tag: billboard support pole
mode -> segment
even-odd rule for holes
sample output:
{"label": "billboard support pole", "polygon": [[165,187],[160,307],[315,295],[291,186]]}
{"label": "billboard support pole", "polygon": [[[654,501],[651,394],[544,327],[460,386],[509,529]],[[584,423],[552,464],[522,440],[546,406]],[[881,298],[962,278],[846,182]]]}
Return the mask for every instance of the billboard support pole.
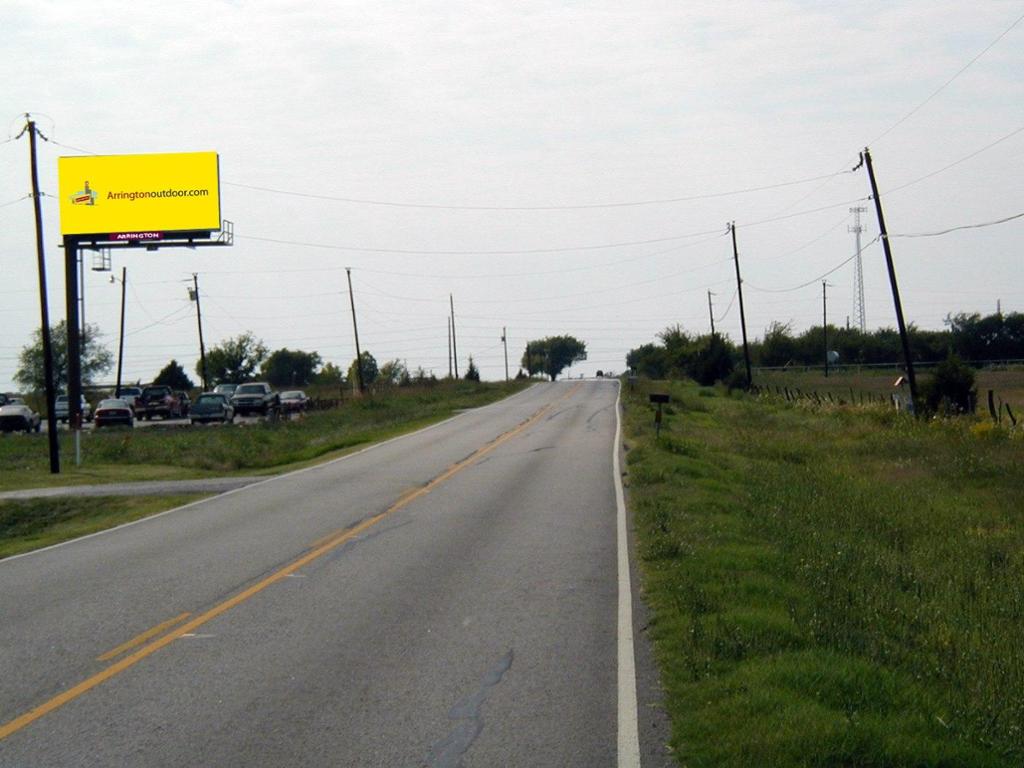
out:
{"label": "billboard support pole", "polygon": [[68,423],[75,436],[76,467],[80,465],[80,454],[79,433],[82,423],[81,399],[82,395],[81,378],[81,348],[79,318],[77,260],[78,262],[78,238],[71,235],[63,236],[65,268],[67,353],[68,371]]}

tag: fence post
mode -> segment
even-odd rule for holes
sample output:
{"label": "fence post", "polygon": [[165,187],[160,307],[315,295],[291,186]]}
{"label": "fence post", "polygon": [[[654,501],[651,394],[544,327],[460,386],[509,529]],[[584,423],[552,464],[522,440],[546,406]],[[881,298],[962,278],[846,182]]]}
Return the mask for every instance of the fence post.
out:
{"label": "fence post", "polygon": [[988,407],[991,416],[996,423],[1000,423],[1000,413],[997,413],[994,403],[994,391],[989,388],[987,396]]}

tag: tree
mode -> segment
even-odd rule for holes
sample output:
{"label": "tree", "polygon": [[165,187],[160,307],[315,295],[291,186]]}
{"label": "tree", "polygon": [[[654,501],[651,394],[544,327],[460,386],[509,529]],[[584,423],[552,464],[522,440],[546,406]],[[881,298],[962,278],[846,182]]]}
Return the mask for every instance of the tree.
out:
{"label": "tree", "polygon": [[405,364],[400,359],[395,359],[380,365],[379,374],[376,379],[377,383],[386,386],[407,386],[410,382],[410,377],[409,372]]}
{"label": "tree", "polygon": [[[33,332],[30,345],[23,347],[19,355],[19,367],[14,376],[14,380],[25,390],[39,392],[45,390],[45,380],[41,328]],[[110,370],[113,364],[113,354],[100,343],[102,335],[98,327],[87,323],[85,336],[86,340],[81,357],[81,380],[83,385],[91,385],[97,376]],[[53,370],[55,391],[60,392],[66,391],[68,384],[67,333],[66,320],[50,328]]]}
{"label": "tree", "polygon": [[469,357],[468,366],[464,378],[467,381],[480,382],[480,373],[473,360],[472,356]]}
{"label": "tree", "polygon": [[300,386],[306,386],[313,380],[319,367],[322,363],[322,359],[317,352],[305,352],[283,348],[274,352],[262,363],[261,374],[268,382],[277,387]]}
{"label": "tree", "polygon": [[[228,339],[206,351],[207,377],[211,383],[236,383],[251,379],[267,356],[267,349],[261,340],[257,340],[252,333],[248,331],[233,339]],[[196,363],[196,374],[203,378],[202,361]]]}
{"label": "tree", "polygon": [[170,386],[174,390],[189,390],[193,388],[194,384],[188,377],[183,368],[176,360],[172,359],[157,375],[153,380],[153,384]]}
{"label": "tree", "polygon": [[314,384],[332,386],[341,385],[345,380],[345,374],[335,363],[328,362],[323,367],[313,378]]}
{"label": "tree", "polygon": [[[379,374],[379,370],[377,362],[373,355],[368,351],[361,352],[362,370],[362,385],[369,388],[377,379]],[[348,370],[348,380],[355,386],[359,386],[360,381],[357,366],[357,359],[354,358]]]}
{"label": "tree", "polygon": [[537,373],[543,373],[549,376],[552,381],[566,368],[577,362],[586,360],[587,356],[585,343],[571,336],[565,335],[545,338],[528,342],[522,358],[521,364],[531,376]]}

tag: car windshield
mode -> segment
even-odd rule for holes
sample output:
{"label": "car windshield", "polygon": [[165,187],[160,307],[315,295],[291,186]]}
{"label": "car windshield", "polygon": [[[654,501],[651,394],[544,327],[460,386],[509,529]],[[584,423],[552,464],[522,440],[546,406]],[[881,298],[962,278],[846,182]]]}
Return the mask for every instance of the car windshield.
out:
{"label": "car windshield", "polygon": [[262,385],[258,384],[244,384],[237,387],[234,394],[262,394],[264,390]]}
{"label": "car windshield", "polygon": [[195,403],[196,407],[207,405],[222,405],[226,399],[222,395],[216,394],[205,394],[200,396]]}
{"label": "car windshield", "polygon": [[294,399],[302,399],[305,395],[300,391],[286,391],[281,394],[281,399],[285,399],[289,400]]}
{"label": "car windshield", "polygon": [[56,398],[56,403],[66,403],[68,400],[68,396],[64,395],[61,395]]}
{"label": "car windshield", "polygon": [[126,409],[130,406],[124,400],[118,399],[105,399],[100,402],[98,408],[101,409]]}

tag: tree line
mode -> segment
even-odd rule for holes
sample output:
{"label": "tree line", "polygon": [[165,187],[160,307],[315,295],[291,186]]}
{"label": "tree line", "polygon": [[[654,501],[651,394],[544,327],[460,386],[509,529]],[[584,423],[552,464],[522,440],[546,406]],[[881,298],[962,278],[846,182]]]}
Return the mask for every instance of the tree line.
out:
{"label": "tree line", "polygon": [[[764,337],[749,344],[752,365],[762,367],[807,366],[824,365],[826,350],[836,353],[829,361],[841,364],[896,364],[903,360],[899,332],[891,327],[864,332],[854,328],[813,326],[796,334],[790,324],[774,322],[768,327]],[[994,360],[1024,359],[1024,312],[986,314],[960,313],[947,316],[943,330],[923,330],[910,325],[909,338],[914,361],[938,364],[952,355],[970,363]],[[662,378],[675,374],[685,375],[705,384],[728,380],[742,356],[742,350],[728,338],[718,334],[694,335],[675,325],[658,334],[660,343],[646,344],[631,350],[626,357],[627,366],[644,376]]]}

